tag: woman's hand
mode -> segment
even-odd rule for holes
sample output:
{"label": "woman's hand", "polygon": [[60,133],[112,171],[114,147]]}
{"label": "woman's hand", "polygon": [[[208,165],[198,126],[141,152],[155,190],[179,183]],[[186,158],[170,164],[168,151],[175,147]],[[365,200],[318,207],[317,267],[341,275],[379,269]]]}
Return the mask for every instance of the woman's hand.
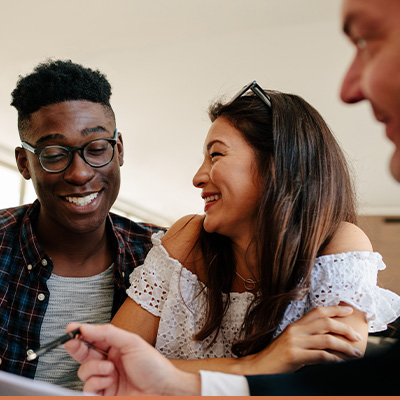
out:
{"label": "woman's hand", "polygon": [[363,353],[359,348],[359,342],[365,340],[361,334],[357,332],[348,324],[343,322],[342,318],[350,316],[354,311],[351,306],[334,306],[317,308],[297,321],[291,324],[264,350],[256,354],[244,357],[240,361],[240,373],[248,375],[252,374],[273,373],[282,373],[293,372],[306,365],[341,361],[345,359],[362,357]]}

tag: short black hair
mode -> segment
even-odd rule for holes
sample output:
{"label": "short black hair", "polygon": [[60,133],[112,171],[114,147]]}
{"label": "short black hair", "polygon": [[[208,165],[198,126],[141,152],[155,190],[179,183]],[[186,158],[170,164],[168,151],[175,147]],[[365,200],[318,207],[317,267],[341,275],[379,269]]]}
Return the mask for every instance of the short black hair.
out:
{"label": "short black hair", "polygon": [[18,125],[20,132],[25,129],[29,121],[30,115],[44,106],[60,103],[65,101],[80,100],[85,100],[102,104],[114,115],[110,104],[111,90],[111,86],[105,75],[98,70],[94,70],[68,60],[49,60],[36,66],[33,72],[23,77],[19,77],[16,87],[12,93],[12,98],[11,105],[17,109],[18,113]]}

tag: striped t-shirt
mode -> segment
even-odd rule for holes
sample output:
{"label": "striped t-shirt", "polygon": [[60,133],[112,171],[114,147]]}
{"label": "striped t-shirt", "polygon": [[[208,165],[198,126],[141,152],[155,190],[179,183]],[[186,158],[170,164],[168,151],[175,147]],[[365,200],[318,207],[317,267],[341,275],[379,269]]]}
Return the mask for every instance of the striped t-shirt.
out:
{"label": "striped t-shirt", "polygon": [[[45,315],[41,329],[41,347],[65,333],[65,321],[71,321],[93,323],[110,323],[114,291],[113,278],[113,265],[105,271],[95,276],[74,278],[68,277],[63,277],[52,274],[47,282],[50,293],[49,303]],[[39,357],[35,378],[75,390],[82,390],[83,384],[77,376],[79,364],[71,358],[62,345]]]}

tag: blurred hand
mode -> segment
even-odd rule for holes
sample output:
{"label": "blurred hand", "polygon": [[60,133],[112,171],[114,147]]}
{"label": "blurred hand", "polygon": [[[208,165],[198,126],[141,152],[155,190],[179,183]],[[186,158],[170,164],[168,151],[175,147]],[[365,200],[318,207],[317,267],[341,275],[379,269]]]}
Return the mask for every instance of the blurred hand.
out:
{"label": "blurred hand", "polygon": [[[138,336],[110,325],[93,325],[72,323],[67,326],[67,332],[79,327],[81,332],[81,338],[71,340],[65,344],[65,348],[76,361],[82,364],[79,369],[78,376],[84,383],[84,391],[96,394],[111,396],[150,395],[200,395],[201,390],[200,375],[181,371],[176,368],[154,348]],[[83,341],[91,344],[109,353],[107,358],[95,350],[88,347]]]}

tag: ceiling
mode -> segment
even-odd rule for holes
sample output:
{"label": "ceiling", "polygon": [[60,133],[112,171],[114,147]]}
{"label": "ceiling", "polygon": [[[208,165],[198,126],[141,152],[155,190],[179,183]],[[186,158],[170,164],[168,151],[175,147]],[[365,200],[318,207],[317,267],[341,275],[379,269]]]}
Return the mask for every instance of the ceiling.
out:
{"label": "ceiling", "polygon": [[259,28],[300,25],[330,20],[338,14],[338,0],[331,1],[311,0],[70,0],[66,1],[56,0],[15,0],[11,1],[0,0],[2,21],[0,28],[3,49],[7,55],[21,61],[34,57],[44,48],[51,54],[62,50],[74,52],[84,48],[88,51],[101,51],[129,46],[140,47],[164,44],[190,38],[209,36],[217,36],[225,33],[252,30]]}

